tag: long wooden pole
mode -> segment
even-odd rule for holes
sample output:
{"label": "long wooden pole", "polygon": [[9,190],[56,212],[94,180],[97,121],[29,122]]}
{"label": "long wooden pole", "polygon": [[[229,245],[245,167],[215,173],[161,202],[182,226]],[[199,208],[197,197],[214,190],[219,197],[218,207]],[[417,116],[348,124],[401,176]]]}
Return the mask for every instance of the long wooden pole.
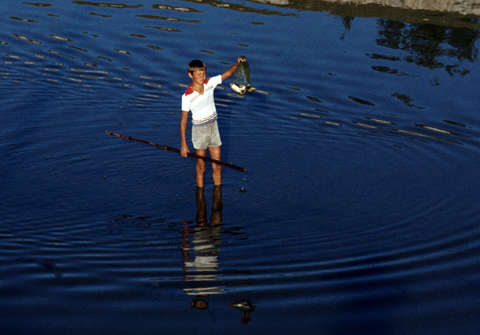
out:
{"label": "long wooden pole", "polygon": [[[106,131],[107,134],[118,137],[147,144],[163,149],[173,151],[178,153],[182,152],[180,150],[169,146],[165,146],[161,145],[148,141],[118,134],[112,132]],[[248,170],[247,169],[228,163],[218,160],[210,158],[205,156],[201,156],[196,154],[190,153],[188,153],[188,156],[203,160],[212,162],[217,164],[235,169],[241,171],[245,172]]]}

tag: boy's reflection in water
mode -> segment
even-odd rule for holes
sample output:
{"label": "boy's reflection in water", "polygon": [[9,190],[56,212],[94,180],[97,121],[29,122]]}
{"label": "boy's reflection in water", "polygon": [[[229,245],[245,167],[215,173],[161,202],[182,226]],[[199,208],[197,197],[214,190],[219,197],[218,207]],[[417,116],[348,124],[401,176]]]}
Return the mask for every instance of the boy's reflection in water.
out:
{"label": "boy's reflection in water", "polygon": [[[223,204],[222,203],[222,186],[214,186],[213,191],[213,196],[212,211],[209,223],[207,217],[207,207],[204,192],[204,188],[197,187],[196,192],[196,203],[197,207],[196,226],[191,228],[187,222],[183,222],[182,231],[182,250],[184,265],[184,271],[188,272],[184,277],[184,281],[201,282],[215,281],[220,279],[218,258],[220,250],[217,245],[221,243],[222,215]],[[199,298],[206,297],[213,294],[220,294],[224,293],[224,288],[219,286],[208,286],[204,283],[195,287],[184,289],[184,292],[195,297],[191,303],[191,307],[198,309],[208,309],[208,301]],[[229,304],[229,306],[242,312],[241,324],[248,324],[250,320],[250,313],[255,310],[254,303],[248,300],[240,300]],[[191,240],[191,245],[188,237],[192,233]],[[194,256],[192,260],[191,253]]]}
{"label": "boy's reflection in water", "polygon": [[[197,187],[196,192],[197,215],[195,227],[189,227],[185,221],[182,229],[183,233],[182,240],[182,247],[183,259],[185,266],[183,271],[190,272],[184,278],[185,281],[214,281],[220,278],[218,274],[219,266],[218,258],[220,250],[217,246],[220,243],[222,223],[222,190],[221,186],[214,186],[213,195],[212,214],[208,223],[206,204],[204,193],[204,188]],[[216,286],[200,286],[193,288],[184,289],[185,293],[199,297],[207,296],[213,294],[218,294],[223,292],[223,288]],[[191,245],[189,243],[189,236],[192,232]],[[191,258],[190,251],[193,251],[194,257]]]}

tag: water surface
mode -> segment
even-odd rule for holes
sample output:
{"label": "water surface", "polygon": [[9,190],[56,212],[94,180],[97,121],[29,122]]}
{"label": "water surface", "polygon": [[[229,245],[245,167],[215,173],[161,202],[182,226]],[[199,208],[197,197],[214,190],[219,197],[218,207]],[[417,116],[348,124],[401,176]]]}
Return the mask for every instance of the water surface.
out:
{"label": "water surface", "polygon": [[[479,192],[478,163],[480,158],[478,130],[479,23],[473,12],[447,11],[316,1],[142,1],[108,2],[51,0],[42,2],[11,1],[0,6],[1,178],[0,326],[10,334],[156,333],[263,334],[303,332],[309,334],[473,334],[478,327]],[[207,63],[209,76],[221,73],[241,55],[247,56],[257,92],[240,96],[231,91],[226,81],[215,91],[223,144],[221,159],[249,169],[246,173],[224,168],[222,193],[214,192],[208,169],[204,198],[195,193],[194,161],[151,146],[106,135],[107,130],[177,148],[180,98],[189,82],[185,66],[196,57]]]}

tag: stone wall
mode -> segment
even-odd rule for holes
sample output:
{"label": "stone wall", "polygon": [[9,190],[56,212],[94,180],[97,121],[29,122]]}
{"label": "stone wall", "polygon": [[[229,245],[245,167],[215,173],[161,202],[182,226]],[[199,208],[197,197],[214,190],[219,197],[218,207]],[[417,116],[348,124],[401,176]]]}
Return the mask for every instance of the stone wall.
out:
{"label": "stone wall", "polygon": [[423,10],[445,12],[454,12],[466,15],[473,15],[480,16],[480,0],[324,0],[327,2],[349,4],[355,4],[362,5],[373,4],[406,9]]}

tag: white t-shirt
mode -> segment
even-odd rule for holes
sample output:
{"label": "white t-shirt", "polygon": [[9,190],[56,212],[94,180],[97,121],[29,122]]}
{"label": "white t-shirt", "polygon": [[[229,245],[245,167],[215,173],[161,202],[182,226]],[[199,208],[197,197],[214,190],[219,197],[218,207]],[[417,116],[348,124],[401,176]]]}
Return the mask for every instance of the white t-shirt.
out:
{"label": "white t-shirt", "polygon": [[202,95],[195,91],[191,88],[194,83],[190,84],[188,88],[182,96],[182,111],[192,111],[192,124],[196,127],[205,125],[214,121],[217,119],[217,115],[214,100],[214,90],[216,86],[222,83],[221,75],[218,76],[207,78],[204,83],[204,94]]}

